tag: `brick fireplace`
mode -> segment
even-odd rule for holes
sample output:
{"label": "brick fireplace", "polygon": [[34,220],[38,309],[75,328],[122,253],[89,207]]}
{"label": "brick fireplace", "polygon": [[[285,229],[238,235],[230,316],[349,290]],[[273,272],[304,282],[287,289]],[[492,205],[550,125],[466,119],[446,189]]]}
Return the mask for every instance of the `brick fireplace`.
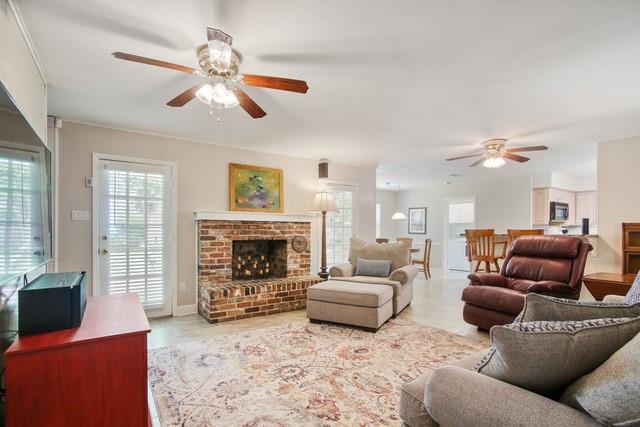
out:
{"label": "brick fireplace", "polygon": [[321,280],[316,276],[311,276],[311,255],[310,246],[300,252],[292,248],[293,237],[300,236],[311,242],[311,216],[301,215],[292,216],[223,212],[196,212],[198,247],[198,312],[211,323],[215,323],[261,316],[304,308],[306,304],[306,289]]}

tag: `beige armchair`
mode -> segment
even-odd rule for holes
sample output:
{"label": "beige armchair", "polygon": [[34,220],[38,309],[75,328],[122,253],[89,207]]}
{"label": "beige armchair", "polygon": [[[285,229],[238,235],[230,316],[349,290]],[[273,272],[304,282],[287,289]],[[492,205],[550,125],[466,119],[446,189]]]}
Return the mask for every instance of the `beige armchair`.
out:
{"label": "beige armchair", "polygon": [[[350,249],[349,262],[332,266],[329,271],[331,279],[350,282],[390,286],[393,290],[393,311],[394,317],[412,302],[413,291],[413,282],[418,272],[417,268],[411,263],[410,245],[404,242],[396,243],[369,243],[354,237],[350,242]],[[358,258],[373,260],[390,260],[392,270],[389,277],[376,277],[356,275],[356,267]]]}

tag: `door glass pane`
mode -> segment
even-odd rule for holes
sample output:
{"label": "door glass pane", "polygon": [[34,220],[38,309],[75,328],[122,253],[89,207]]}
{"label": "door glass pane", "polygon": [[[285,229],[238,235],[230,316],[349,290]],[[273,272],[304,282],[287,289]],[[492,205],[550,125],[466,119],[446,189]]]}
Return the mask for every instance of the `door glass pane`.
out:
{"label": "door glass pane", "polygon": [[146,308],[168,306],[169,230],[170,223],[168,212],[169,205],[168,172],[158,168],[152,171],[146,166],[135,167],[130,164],[119,166],[114,162],[110,162],[104,173],[105,184],[101,204],[103,211],[101,215],[101,287],[104,294],[112,294],[128,292],[136,293]]}

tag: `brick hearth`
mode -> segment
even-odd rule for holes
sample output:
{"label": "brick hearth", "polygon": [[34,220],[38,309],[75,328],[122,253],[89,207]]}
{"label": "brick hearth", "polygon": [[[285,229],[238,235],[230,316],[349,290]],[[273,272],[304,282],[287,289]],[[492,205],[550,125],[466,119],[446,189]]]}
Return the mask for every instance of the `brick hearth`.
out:
{"label": "brick hearth", "polygon": [[[201,219],[197,221],[198,243],[198,312],[207,320],[212,323],[262,316],[305,308],[306,304],[306,291],[308,287],[322,280],[310,274],[311,256],[309,249],[299,253],[293,250],[291,243],[295,236],[304,236],[309,242],[311,237],[311,222],[299,222]],[[271,278],[255,280],[232,280],[232,253],[234,240],[286,240],[286,278]]]}

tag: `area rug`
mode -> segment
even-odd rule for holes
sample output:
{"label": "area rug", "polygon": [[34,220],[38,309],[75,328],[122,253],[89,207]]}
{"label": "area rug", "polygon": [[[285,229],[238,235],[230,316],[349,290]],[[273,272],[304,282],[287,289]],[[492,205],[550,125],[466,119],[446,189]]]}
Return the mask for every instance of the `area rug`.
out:
{"label": "area rug", "polygon": [[415,323],[396,319],[390,321],[375,334],[344,326],[310,323],[303,321],[194,342],[150,350],[149,357],[151,387],[162,425],[171,426],[318,426],[333,425],[356,426],[402,425],[398,414],[400,385],[426,371],[463,357],[486,346],[481,342]]}

